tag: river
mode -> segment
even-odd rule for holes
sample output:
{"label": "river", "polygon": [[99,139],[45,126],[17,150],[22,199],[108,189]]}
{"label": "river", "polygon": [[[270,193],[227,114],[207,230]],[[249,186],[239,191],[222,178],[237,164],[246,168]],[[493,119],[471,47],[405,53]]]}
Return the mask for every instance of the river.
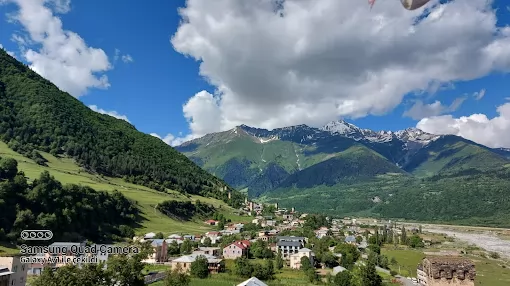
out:
{"label": "river", "polygon": [[495,252],[499,254],[503,258],[510,259],[510,240],[504,240],[500,238],[495,235],[490,233],[490,231],[476,232],[470,232],[456,231],[449,229],[442,228],[434,226],[432,227],[424,225],[423,230],[428,232],[444,234],[473,245],[475,245],[487,251]]}

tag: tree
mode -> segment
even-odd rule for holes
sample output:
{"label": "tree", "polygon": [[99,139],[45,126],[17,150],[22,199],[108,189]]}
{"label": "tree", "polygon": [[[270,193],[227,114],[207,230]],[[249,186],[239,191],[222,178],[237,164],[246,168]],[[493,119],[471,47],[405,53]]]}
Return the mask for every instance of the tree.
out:
{"label": "tree", "polygon": [[396,257],[392,257],[390,261],[390,264],[394,266],[398,265],[398,263],[396,259],[394,258]]}
{"label": "tree", "polygon": [[222,230],[224,230],[225,225],[223,221],[219,221],[217,224],[217,229],[221,231]]}
{"label": "tree", "polygon": [[168,243],[167,250],[167,254],[170,256],[176,255],[180,254],[180,248],[176,240],[173,240],[169,245]]}
{"label": "tree", "polygon": [[400,241],[401,244],[406,245],[408,242],[406,231],[405,227],[403,225],[402,227],[402,232],[401,236]]}
{"label": "tree", "polygon": [[424,247],[424,243],[421,237],[417,235],[413,235],[409,240],[409,246],[411,246],[413,248],[422,248]]}
{"label": "tree", "polygon": [[208,261],[206,257],[201,255],[200,254],[191,264],[190,270],[190,274],[195,277],[202,279],[207,278],[209,274],[208,265]]}
{"label": "tree", "polygon": [[301,267],[299,268],[305,271],[305,272],[309,269],[313,268],[311,264],[311,262],[309,258],[305,256],[306,257],[301,257],[300,264],[301,262]]}
{"label": "tree", "polygon": [[250,249],[250,255],[256,258],[271,258],[273,257],[273,253],[269,247],[267,242],[265,242],[261,240],[258,240],[251,244]]}
{"label": "tree", "polygon": [[267,261],[266,259],[265,273],[266,271],[266,280],[270,280],[274,279],[275,272],[274,269],[274,265],[273,260],[268,259]]}
{"label": "tree", "polygon": [[363,241],[363,237],[358,235],[357,237],[356,235],[356,243],[358,243],[358,244],[362,242]]}
{"label": "tree", "polygon": [[338,265],[338,263],[337,259],[332,253],[328,251],[329,252],[324,252],[321,257],[321,262],[327,267],[332,268]]}
{"label": "tree", "polygon": [[149,248],[149,244],[144,244],[140,253],[133,255],[130,257],[126,255],[118,255],[108,259],[108,266],[107,271],[111,273],[114,281],[115,279],[117,286],[141,286],[145,285],[144,280],[144,276],[142,272],[146,264],[140,261],[146,258],[151,250],[153,249]]}
{"label": "tree", "polygon": [[309,281],[312,283],[319,281],[320,279],[319,275],[317,273],[314,268],[309,268],[309,269],[305,271],[305,273]]}
{"label": "tree", "polygon": [[164,286],[188,286],[190,283],[190,279],[188,275],[186,273],[182,272],[182,267],[178,264],[175,269],[174,269],[167,271],[167,275],[164,281]]}
{"label": "tree", "polygon": [[366,264],[366,265],[361,267],[361,275],[362,285],[365,286],[381,286],[382,284],[382,277],[377,274],[375,261],[377,259],[372,256],[376,254],[371,254]]}
{"label": "tree", "polygon": [[377,258],[377,265],[385,269],[389,269],[389,261],[387,256],[383,255],[378,255]]}
{"label": "tree", "polygon": [[280,252],[278,252],[278,255],[277,253],[275,261],[276,265],[276,269],[280,270],[281,269],[283,268],[284,264],[284,262],[282,256]]}
{"label": "tree", "polygon": [[205,237],[207,238],[204,238],[203,245],[206,247],[210,247],[212,245],[212,241],[211,240],[209,237]]}
{"label": "tree", "polygon": [[338,286],[351,286],[351,279],[352,277],[350,272],[348,271],[343,271],[336,274],[333,279],[333,285]]}
{"label": "tree", "polygon": [[12,158],[3,158],[1,159],[0,160],[0,179],[11,179],[15,177],[18,172],[18,164],[16,160]]}
{"label": "tree", "polygon": [[377,254],[380,254],[380,246],[375,244],[370,244],[368,247],[369,250]]}
{"label": "tree", "polygon": [[234,271],[236,275],[242,277],[247,278],[251,277],[252,273],[253,273],[254,269],[253,267],[245,257],[238,257],[240,258],[236,258],[234,262],[235,266],[235,270]]}
{"label": "tree", "polygon": [[192,242],[188,239],[185,239],[182,244],[181,243],[180,250],[181,254],[190,254],[192,251],[193,246]]}
{"label": "tree", "polygon": [[164,239],[164,234],[161,232],[159,232],[155,234],[154,238],[157,239]]}

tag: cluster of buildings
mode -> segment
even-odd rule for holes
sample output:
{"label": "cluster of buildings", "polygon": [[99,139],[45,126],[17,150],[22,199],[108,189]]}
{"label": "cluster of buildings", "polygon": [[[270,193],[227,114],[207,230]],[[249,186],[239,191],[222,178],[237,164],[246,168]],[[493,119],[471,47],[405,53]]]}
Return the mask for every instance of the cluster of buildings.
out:
{"label": "cluster of buildings", "polygon": [[[293,230],[304,225],[307,214],[298,215],[294,210],[278,209],[278,204],[273,216],[262,216],[262,207],[246,200],[246,208],[259,214],[251,222],[264,228],[253,237],[253,233],[220,248],[219,245],[226,236],[242,233],[245,225],[241,223],[231,223],[225,226],[223,230],[206,232],[202,234],[173,234],[163,238],[157,238],[157,234],[150,232],[141,237],[134,237],[132,241],[149,242],[153,249],[152,253],[143,262],[150,264],[163,264],[180,269],[184,272],[188,272],[193,262],[199,257],[206,257],[210,273],[219,273],[224,265],[224,259],[235,259],[241,257],[248,257],[251,247],[255,241],[260,240],[267,242],[268,247],[275,253],[279,253],[290,268],[295,269],[300,269],[303,257],[307,257],[312,265],[316,264],[315,253],[307,247],[308,238],[296,236],[283,236],[279,233],[284,230]],[[457,285],[473,285],[476,274],[473,262],[460,256],[456,257],[450,255],[441,257],[435,256],[427,256],[417,267],[418,284],[428,286]],[[366,239],[367,231],[372,235],[381,230],[377,227],[367,228],[366,223],[358,222],[354,219],[345,218],[331,220],[331,227],[322,227],[313,231],[318,239],[329,236],[344,237],[344,242],[353,245],[362,250],[368,246]],[[27,275],[39,275],[45,266],[56,268],[63,266],[63,263],[45,264],[38,263],[22,264],[18,256],[12,257],[0,257],[0,286],[25,286]],[[168,249],[171,244],[182,245],[187,239],[195,245],[204,245],[206,240],[210,241],[211,246],[194,247],[190,254],[170,258]],[[51,246],[79,247],[84,246],[86,242],[75,243],[69,242],[56,242]],[[99,254],[100,262],[108,260],[108,254]],[[340,266],[333,269],[333,275],[346,269]],[[238,285],[254,285],[254,280],[250,279]],[[208,220],[203,223],[210,225],[218,225],[216,220]],[[51,254],[37,254],[36,257],[46,258]],[[52,254],[61,255],[72,256],[72,253]],[[359,224],[366,224],[362,228]]]}

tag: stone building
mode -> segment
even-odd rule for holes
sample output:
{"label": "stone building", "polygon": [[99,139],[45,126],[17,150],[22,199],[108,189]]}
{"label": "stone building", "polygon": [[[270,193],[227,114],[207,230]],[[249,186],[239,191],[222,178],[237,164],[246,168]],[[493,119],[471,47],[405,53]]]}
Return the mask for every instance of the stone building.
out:
{"label": "stone building", "polygon": [[469,286],[475,286],[474,282],[476,275],[475,265],[472,260],[461,257],[449,256],[429,256],[423,259],[417,270],[419,282],[421,285],[434,286],[452,286],[456,285]]}

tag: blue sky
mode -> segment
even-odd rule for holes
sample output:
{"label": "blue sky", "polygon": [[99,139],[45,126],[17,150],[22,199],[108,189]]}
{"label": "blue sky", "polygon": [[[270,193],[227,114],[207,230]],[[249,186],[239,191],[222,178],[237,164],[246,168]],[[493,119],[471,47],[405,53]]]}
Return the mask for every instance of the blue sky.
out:
{"label": "blue sky", "polygon": [[[424,117],[451,116],[452,127],[459,117],[482,113],[490,119],[498,116],[497,107],[505,104],[509,96],[510,82],[506,67],[491,68],[472,75],[456,71],[453,75],[438,76],[437,80],[447,79],[442,84],[443,88],[420,92],[414,90],[436,76],[418,74],[421,80],[407,90],[398,84],[387,94],[380,94],[382,99],[363,104],[336,92],[346,84],[326,76],[318,77],[322,86],[331,86],[329,90],[317,89],[296,98],[296,106],[303,98],[330,92],[331,96],[319,99],[327,104],[335,102],[338,106],[352,100],[361,107],[351,111],[334,111],[330,114],[321,114],[321,105],[314,105],[313,101],[302,101],[308,113],[300,113],[288,120],[284,116],[292,104],[290,96],[284,99],[262,89],[272,84],[257,78],[256,83],[267,96],[256,100],[245,84],[235,79],[233,74],[222,71],[242,64],[242,59],[253,56],[257,51],[251,52],[249,47],[243,47],[241,38],[230,44],[245,49],[237,53],[243,57],[225,57],[217,64],[210,54],[189,45],[198,39],[207,39],[212,46],[216,41],[203,32],[200,18],[223,16],[220,10],[217,15],[204,1],[196,0],[197,4],[188,12],[204,13],[191,19],[187,25],[199,32],[180,35],[179,43],[171,43],[170,39],[178,31],[181,18],[178,13],[178,8],[187,6],[184,0],[156,0],[150,2],[127,0],[122,2],[93,0],[72,1],[64,13],[59,13],[54,3],[65,6],[66,0],[50,0],[45,5],[62,21],[64,30],[76,33],[84,40],[86,46],[103,50],[112,68],[92,75],[107,75],[109,88],[84,87],[86,91],[78,97],[86,106],[94,105],[103,110],[123,115],[142,132],[159,134],[161,138],[171,133],[174,137],[194,138],[208,132],[220,131],[238,123],[244,123],[261,127],[280,127],[289,124],[301,124],[319,125],[326,121],[344,117],[360,127],[378,130],[397,130],[415,126]],[[0,42],[6,50],[14,52],[17,58],[31,64],[24,56],[26,49],[40,50],[41,44],[27,42],[23,47],[13,40],[13,34],[31,39],[24,21],[11,21],[23,5],[32,5],[29,0],[8,0],[0,8],[1,17]],[[189,104],[187,119],[183,112],[183,105],[204,89],[211,99],[219,100],[218,94],[224,95],[221,117],[217,128],[198,121],[201,115],[192,112],[214,112],[215,109],[192,109]],[[399,6],[379,1],[367,18],[379,13],[403,22],[408,16],[399,10]],[[439,101],[444,108],[442,112],[423,111],[412,118],[403,114],[418,101],[426,105]],[[501,0],[492,5],[498,9],[494,15],[497,19],[496,28],[510,24],[510,12]],[[247,114],[261,114],[268,110],[267,118],[256,119],[250,115],[248,122],[242,122],[244,106]],[[232,35],[244,31],[248,34],[253,32],[240,24],[232,27]],[[453,14],[457,8],[461,11],[476,12],[478,7],[452,7],[448,11]],[[473,140],[469,135],[472,131],[461,130],[463,126],[451,132]],[[438,133],[450,132],[430,125],[429,129]],[[458,108],[448,108],[455,100],[463,102]],[[195,58],[203,58],[205,72],[200,73],[200,62]],[[312,73],[306,67],[299,65],[301,74]],[[241,66],[239,74],[252,71],[249,67]],[[381,61],[388,66],[396,66],[395,60]],[[226,91],[215,92],[221,84],[228,87]],[[476,93],[485,90],[483,98],[476,100]],[[269,104],[274,97],[276,102],[265,110],[262,104]],[[444,20],[445,29],[457,29]],[[390,96],[402,97],[390,104]],[[359,91],[355,87],[347,86],[346,90]],[[350,75],[338,70],[334,71],[346,77]],[[484,38],[484,30],[475,35]],[[426,50],[419,61],[427,58]],[[434,30],[439,24],[429,23]],[[215,51],[221,50],[222,45],[218,44]],[[465,82],[464,77],[476,78]],[[398,63],[412,66],[416,63]],[[210,124],[214,119],[205,118]],[[310,58],[309,66],[315,65]],[[228,102],[232,109],[227,111]],[[484,39],[488,45],[491,39]],[[189,121],[196,122],[190,126]],[[128,54],[132,61],[127,60]],[[222,6],[224,10],[230,7]]]}

